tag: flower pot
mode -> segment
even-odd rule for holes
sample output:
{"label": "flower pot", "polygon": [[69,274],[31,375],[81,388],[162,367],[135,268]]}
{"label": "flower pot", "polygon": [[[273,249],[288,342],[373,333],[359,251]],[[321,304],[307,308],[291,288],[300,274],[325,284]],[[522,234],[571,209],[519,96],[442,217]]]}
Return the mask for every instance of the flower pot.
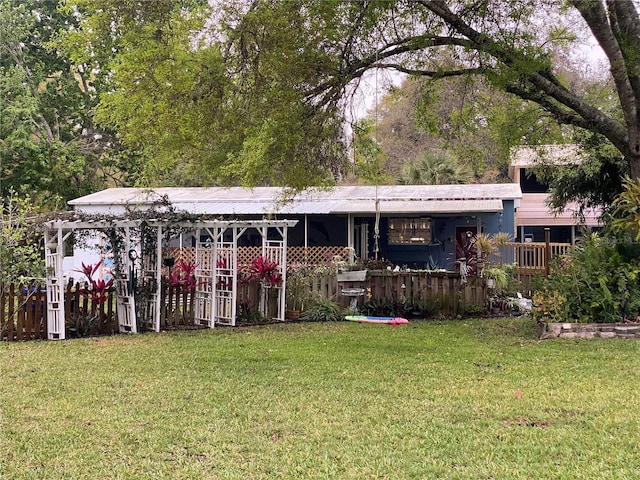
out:
{"label": "flower pot", "polygon": [[487,278],[486,281],[486,287],[490,289],[496,288],[495,287],[495,279],[491,278]]}
{"label": "flower pot", "polygon": [[347,271],[339,271],[337,274],[337,282],[358,281],[365,281],[366,279],[367,270]]}
{"label": "flower pot", "polygon": [[296,310],[287,309],[285,312],[285,317],[286,319],[295,320],[299,319],[300,315],[300,311]]}

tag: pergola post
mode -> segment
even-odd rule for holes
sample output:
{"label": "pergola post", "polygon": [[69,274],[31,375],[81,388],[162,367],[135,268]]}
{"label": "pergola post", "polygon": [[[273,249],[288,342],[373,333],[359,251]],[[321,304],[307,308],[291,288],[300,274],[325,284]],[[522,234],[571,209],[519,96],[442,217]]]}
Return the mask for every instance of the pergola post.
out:
{"label": "pergola post", "polygon": [[156,226],[156,276],[156,290],[154,298],[153,325],[154,331],[159,332],[161,323],[161,312],[162,272],[162,248],[163,228],[162,224]]}
{"label": "pergola post", "polygon": [[65,317],[64,300],[64,280],[62,264],[64,250],[62,224],[56,223],[55,228],[45,228],[45,254],[46,276],[47,316],[47,336],[49,340],[65,340],[65,325],[66,321]]}
{"label": "pergola post", "polygon": [[[178,226],[196,229],[196,264],[195,322],[213,328],[216,322],[235,326],[237,310],[238,270],[238,242],[243,233],[250,228],[255,228],[262,235],[262,254],[272,262],[277,262],[282,276],[282,284],[274,287],[278,293],[278,311],[274,318],[284,321],[286,277],[286,257],[287,229],[297,224],[297,220],[259,220],[246,221],[200,220],[179,222]],[[116,298],[119,332],[137,333],[140,312],[136,312],[135,295],[135,255],[129,254],[141,247],[131,238],[130,227],[141,227],[143,220],[118,220],[108,219],[85,221],[52,221],[45,224],[45,255],[47,270],[47,322],[49,339],[65,339],[65,331],[63,257],[64,253],[63,242],[76,229],[100,231],[113,228],[125,230],[123,250],[113,253],[119,255],[118,264],[122,271],[115,272]],[[167,223],[158,218],[145,225],[156,229],[156,243],[155,266],[150,264],[148,273],[143,265],[139,266],[143,272],[155,276],[156,291],[150,302],[144,307],[146,321],[152,320],[154,332],[160,331],[161,323],[162,239]],[[269,228],[276,228],[281,240],[268,240]],[[200,237],[206,231],[212,241],[209,245],[204,245]],[[223,234],[231,229],[233,239],[225,243]],[[63,228],[67,228],[69,232],[63,236]],[[140,262],[145,263],[142,250]]]}
{"label": "pergola post", "polygon": [[132,266],[132,260],[129,252],[131,243],[130,230],[128,224],[120,227],[124,232],[124,251],[116,252],[112,253],[119,256],[118,263],[121,271],[117,272],[113,272],[116,292],[116,308],[118,319],[118,331],[121,333],[137,333],[137,328],[134,285],[134,272]]}

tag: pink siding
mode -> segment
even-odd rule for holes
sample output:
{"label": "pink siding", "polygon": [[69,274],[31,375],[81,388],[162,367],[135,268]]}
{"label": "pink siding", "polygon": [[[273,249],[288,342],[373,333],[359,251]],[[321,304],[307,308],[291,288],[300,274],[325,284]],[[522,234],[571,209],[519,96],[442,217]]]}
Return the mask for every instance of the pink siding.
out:
{"label": "pink siding", "polygon": [[[523,226],[556,226],[573,225],[578,223],[573,214],[575,207],[570,207],[561,214],[554,216],[549,210],[545,202],[548,195],[537,193],[524,193],[516,214],[516,224],[518,227]],[[597,218],[601,212],[597,211],[588,213],[585,219],[588,226],[595,226],[599,225]]]}

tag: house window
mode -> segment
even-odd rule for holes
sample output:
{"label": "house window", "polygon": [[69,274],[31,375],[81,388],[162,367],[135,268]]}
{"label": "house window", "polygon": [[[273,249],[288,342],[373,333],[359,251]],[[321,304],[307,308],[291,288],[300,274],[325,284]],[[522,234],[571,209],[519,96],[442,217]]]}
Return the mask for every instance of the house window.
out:
{"label": "house window", "polygon": [[523,193],[546,193],[550,190],[548,184],[539,181],[535,175],[532,169],[522,168],[520,176],[520,186]]}
{"label": "house window", "polygon": [[388,241],[390,245],[407,244],[427,244],[431,242],[431,219],[428,217],[417,217],[413,218],[389,218],[388,223]]}

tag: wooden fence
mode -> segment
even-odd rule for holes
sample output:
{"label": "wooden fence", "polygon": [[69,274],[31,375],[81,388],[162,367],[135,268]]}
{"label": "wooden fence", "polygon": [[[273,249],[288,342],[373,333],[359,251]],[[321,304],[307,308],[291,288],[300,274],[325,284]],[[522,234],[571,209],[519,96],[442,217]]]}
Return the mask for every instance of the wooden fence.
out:
{"label": "wooden fence", "polygon": [[[351,289],[363,288],[365,293],[357,299],[360,304],[372,299],[423,301],[437,305],[444,314],[459,314],[472,305],[481,306],[485,304],[487,292],[482,278],[470,276],[463,283],[460,274],[453,272],[406,271],[396,272],[384,271],[370,271],[365,282],[338,282],[335,274],[319,275],[312,280],[311,288],[316,297],[334,300],[344,307],[348,306],[353,297],[344,294]],[[35,284],[22,286],[0,284],[0,340],[17,341],[47,338],[47,327],[46,290]],[[106,302],[98,305],[92,302],[86,285],[69,283],[64,294],[67,336],[100,335],[117,333],[117,324],[114,289],[108,289]],[[510,243],[502,247],[489,261],[496,264],[516,263],[518,267],[518,279],[523,286],[523,292],[528,291],[532,275],[548,273],[550,257],[568,253],[570,244],[542,243]],[[194,298],[191,292],[162,282],[160,328],[164,330],[194,327]],[[300,247],[293,251],[291,246],[288,252],[289,262],[326,265],[333,255],[346,255],[344,247],[315,247],[311,250]],[[257,307],[259,296],[258,284],[241,285],[237,296],[239,305]],[[246,247],[242,257],[247,263],[261,252],[258,247]],[[175,253],[178,258],[189,261],[191,248]],[[144,312],[139,312],[139,317],[144,318]]]}
{"label": "wooden fence", "polygon": [[366,295],[361,301],[366,301],[373,298],[395,301],[400,300],[426,302],[438,307],[441,313],[451,315],[463,313],[465,309],[472,305],[483,306],[486,300],[485,280],[477,277],[467,276],[464,283],[458,273],[448,272],[406,271],[395,272],[387,271],[370,271],[364,284],[357,282],[342,282],[338,285],[336,277],[332,277],[336,298],[343,307],[349,303],[350,298],[341,294],[343,290],[361,287],[365,288]]}
{"label": "wooden fence", "polygon": [[[364,288],[363,294],[357,299],[359,304],[374,299],[425,301],[438,306],[444,314],[459,314],[469,305],[483,305],[485,301],[485,288],[482,279],[469,276],[464,284],[457,273],[448,273],[371,271],[365,282],[338,282],[335,274],[320,275],[314,278],[311,284],[311,290],[316,297],[332,299],[344,307],[348,306],[353,297],[343,294],[349,289]],[[12,285],[0,285],[0,341],[23,341],[47,338],[46,289],[36,284],[21,286]],[[64,301],[67,337],[115,334],[118,330],[114,288],[108,289],[106,302],[99,304],[93,303],[86,285],[69,283],[65,290]],[[192,291],[163,283],[161,290],[161,312],[160,326],[162,330],[197,328],[194,324],[194,299]],[[256,282],[241,286],[238,295],[238,303],[255,309],[259,301],[259,288]],[[139,311],[139,317],[144,318],[145,314]]]}
{"label": "wooden fence", "polygon": [[[38,284],[19,285],[11,284],[0,284],[0,339],[10,341],[47,339],[47,320],[46,289]],[[117,324],[115,302],[115,292],[112,288],[107,291],[106,302],[99,304],[91,301],[91,293],[87,290],[87,285],[78,283],[74,286],[70,281],[65,290],[65,310],[66,326],[69,336],[97,335],[112,334],[117,331]]]}

